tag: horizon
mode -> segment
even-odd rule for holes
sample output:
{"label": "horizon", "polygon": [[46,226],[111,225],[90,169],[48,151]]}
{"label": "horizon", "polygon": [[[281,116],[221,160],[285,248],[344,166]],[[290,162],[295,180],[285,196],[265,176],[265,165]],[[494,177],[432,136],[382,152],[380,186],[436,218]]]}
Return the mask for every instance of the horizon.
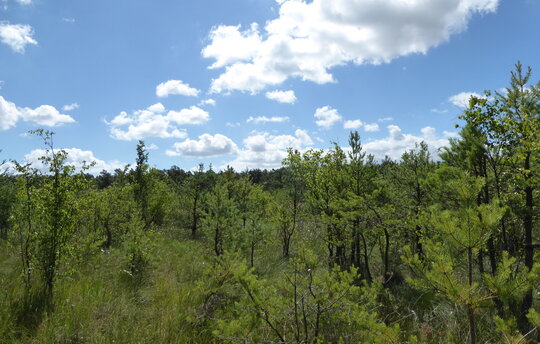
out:
{"label": "horizon", "polygon": [[44,145],[26,132],[39,128],[55,131],[55,147],[69,150],[74,162],[96,161],[96,173],[133,164],[137,140],[144,140],[150,153],[149,165],[163,170],[174,166],[190,171],[201,163],[219,170],[229,165],[237,171],[280,168],[288,147],[300,150],[328,148],[333,141],[345,146],[350,131],[359,130],[364,150],[381,160],[385,155],[395,160],[422,140],[428,144],[433,154],[459,133],[455,127],[470,95],[482,95],[484,90],[499,90],[506,87],[516,61],[533,68],[532,82],[537,81],[540,33],[534,22],[540,15],[540,3],[528,0],[393,1],[387,2],[359,1],[239,0],[232,3],[210,0],[189,3],[140,1],[52,3],[40,0],[0,0],[0,160],[36,161]]}

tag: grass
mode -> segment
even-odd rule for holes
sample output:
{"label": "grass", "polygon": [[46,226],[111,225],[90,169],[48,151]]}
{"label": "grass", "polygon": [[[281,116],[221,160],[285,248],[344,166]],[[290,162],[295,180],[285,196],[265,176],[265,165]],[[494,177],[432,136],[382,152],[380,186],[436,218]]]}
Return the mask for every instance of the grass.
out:
{"label": "grass", "polygon": [[0,256],[0,282],[2,286],[0,293],[0,343],[212,343],[211,333],[203,331],[192,322],[198,301],[202,297],[194,282],[200,279],[205,265],[210,263],[205,259],[205,250],[199,242],[184,240],[171,240],[170,234],[153,234],[153,243],[150,264],[146,269],[143,283],[132,283],[125,269],[125,251],[121,248],[100,252],[70,268],[75,272],[58,280],[51,310],[35,313],[38,298],[24,298],[23,286],[17,271],[18,261],[14,251],[3,244]]}

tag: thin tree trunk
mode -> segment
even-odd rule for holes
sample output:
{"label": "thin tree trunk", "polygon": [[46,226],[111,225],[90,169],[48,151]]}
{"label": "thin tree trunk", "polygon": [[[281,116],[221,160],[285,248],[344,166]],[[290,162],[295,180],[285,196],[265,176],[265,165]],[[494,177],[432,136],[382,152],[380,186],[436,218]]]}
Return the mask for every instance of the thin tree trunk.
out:
{"label": "thin tree trunk", "polygon": [[[470,332],[471,344],[476,344],[476,332],[475,325],[474,312],[473,308],[469,305],[467,305],[468,313],[469,326]],[[473,270],[473,254],[472,247],[468,247],[468,280],[469,286],[472,286],[473,280],[472,276]]]}
{"label": "thin tree trunk", "polygon": [[[533,217],[532,219],[533,209],[533,188],[530,184],[530,158],[531,154],[530,152],[526,155],[524,164],[525,176],[525,181],[526,185],[525,190],[525,214],[523,219],[524,233],[525,265],[529,272],[533,268],[534,248],[532,241]],[[522,333],[527,333],[530,329],[530,325],[526,315],[532,306],[533,297],[532,293],[533,293],[532,289],[529,289],[524,296],[522,301],[521,310],[518,322],[519,327]]]}

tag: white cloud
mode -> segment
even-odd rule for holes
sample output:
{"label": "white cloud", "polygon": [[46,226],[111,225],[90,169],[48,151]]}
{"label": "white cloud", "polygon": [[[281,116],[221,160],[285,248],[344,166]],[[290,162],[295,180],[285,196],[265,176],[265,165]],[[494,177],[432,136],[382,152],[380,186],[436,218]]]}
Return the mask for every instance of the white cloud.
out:
{"label": "white cloud", "polygon": [[14,127],[21,116],[21,112],[14,103],[10,102],[6,100],[0,95],[0,130],[6,130]]}
{"label": "white cloud", "polygon": [[168,111],[167,117],[170,121],[182,125],[198,125],[203,124],[209,121],[210,117],[208,112],[196,106],[191,106],[193,107],[183,109],[179,111]]}
{"label": "white cloud", "polygon": [[75,19],[73,18],[64,18],[66,17],[62,18],[62,21],[68,23],[74,23],[75,21]]}
{"label": "white cloud", "polygon": [[247,168],[261,168],[266,169],[279,168],[283,159],[287,156],[287,148],[291,148],[299,150],[304,150],[313,144],[312,139],[306,131],[301,129],[297,129],[294,135],[271,135],[268,133],[255,133],[243,140],[244,147],[238,151],[236,158],[226,164],[238,170],[243,170]]}
{"label": "white cloud", "polygon": [[78,103],[71,103],[73,104],[68,104],[63,106],[62,109],[64,111],[71,111],[79,108],[80,107]]}
{"label": "white cloud", "polygon": [[19,4],[26,5],[28,5],[32,3],[32,0],[16,0]]}
{"label": "white cloud", "polygon": [[373,123],[371,124],[365,124],[364,126],[364,130],[367,132],[375,132],[379,131],[379,125],[377,123]]}
{"label": "white cloud", "polygon": [[377,159],[382,159],[386,156],[396,160],[401,158],[402,153],[415,148],[415,144],[424,141],[428,144],[430,151],[435,159],[437,156],[437,150],[441,147],[449,145],[446,133],[444,138],[438,137],[434,128],[430,127],[421,128],[422,136],[417,136],[410,134],[406,134],[402,132],[401,128],[395,125],[390,125],[387,127],[388,131],[388,137],[378,140],[371,141],[363,144],[365,151],[374,155]]}
{"label": "white cloud", "polygon": [[9,45],[15,52],[20,53],[25,53],[25,47],[29,44],[33,45],[37,45],[37,41],[32,37],[34,33],[32,27],[29,25],[14,24],[10,24],[2,21],[0,24],[0,41],[5,44]]}
{"label": "white cloud", "polygon": [[[120,140],[126,140],[126,141],[142,139],[146,137],[173,138],[184,138],[188,136],[185,130],[177,128],[171,121],[167,115],[162,115],[166,110],[162,103],[157,103],[143,110],[134,111],[130,116],[127,112],[122,112],[109,122],[105,122],[110,126],[111,137]],[[127,125],[127,128],[121,128]]]}
{"label": "white cloud", "polygon": [[379,117],[378,122],[385,122],[392,121],[395,119],[392,117],[386,117],[382,118],[380,118]]}
{"label": "white cloud", "polygon": [[356,129],[360,128],[363,124],[362,121],[357,119],[358,120],[348,120],[344,122],[344,129]]}
{"label": "white cloud", "polygon": [[231,123],[233,122],[228,122],[224,125],[227,127],[233,128],[238,127],[242,126],[241,125],[239,122]]}
{"label": "white cloud", "polygon": [[202,50],[203,57],[210,58],[214,58],[217,60],[208,68],[220,68],[242,61],[250,60],[256,56],[262,39],[259,34],[257,23],[252,23],[250,28],[244,31],[240,31],[241,26],[219,26],[213,29],[209,36],[211,43]]}
{"label": "white cloud", "polygon": [[278,102],[290,104],[294,104],[295,103],[297,99],[293,90],[284,91],[274,90],[276,91],[266,92],[266,96],[267,98]]}
{"label": "white cloud", "polygon": [[22,118],[26,121],[32,122],[50,127],[57,126],[67,123],[72,123],[76,121],[70,116],[65,114],[60,113],[55,107],[48,105],[42,105],[34,109],[28,108],[22,108]]}
{"label": "white cloud", "polygon": [[156,145],[157,144],[152,143],[147,146],[146,147],[147,150],[156,150],[160,148]]}
{"label": "white cloud", "polygon": [[76,121],[71,116],[60,113],[55,107],[48,105],[42,105],[34,109],[26,107],[22,108],[18,107],[12,102],[7,101],[0,95],[0,130],[6,130],[14,127],[19,120],[22,120],[35,123],[41,125],[53,127],[68,123],[72,123]]}
{"label": "white cloud", "polygon": [[392,0],[385,1],[363,0],[279,0],[279,15],[276,19],[268,21],[262,30],[255,23],[245,30],[240,26],[216,26],[209,32],[209,43],[202,51],[202,56],[214,60],[210,68],[224,68],[223,73],[212,81],[211,92],[228,92],[234,90],[256,93],[268,86],[280,84],[292,76],[321,84],[335,81],[329,70],[334,67],[350,63],[358,65],[383,63],[408,54],[425,54],[430,49],[448,40],[452,35],[465,30],[474,13],[484,14],[496,11],[499,0]]}
{"label": "white cloud", "polygon": [[248,123],[252,122],[256,124],[261,123],[269,123],[267,122],[274,123],[281,123],[289,121],[289,117],[284,116],[284,117],[275,116],[271,117],[262,116],[254,117],[250,116],[246,121]]}
{"label": "white cloud", "polygon": [[201,101],[199,104],[200,106],[209,105],[214,106],[216,105],[216,101],[215,100],[210,98],[211,99],[206,99]]}
{"label": "white cloud", "polygon": [[[86,161],[86,165],[90,165],[90,163],[95,162],[95,164],[88,169],[87,172],[93,174],[98,174],[103,170],[112,171],[118,168],[123,168],[125,164],[116,160],[106,162],[106,161],[96,158],[93,152],[88,150],[82,150],[78,148],[64,148],[63,150],[69,155],[65,164],[75,166],[77,171],[81,169]],[[42,149],[36,149],[25,155],[24,159],[28,163],[32,163],[33,166],[45,172],[47,169],[39,159],[41,157],[46,155],[46,151]]]}
{"label": "white cloud", "polygon": [[174,150],[167,150],[166,154],[170,156],[206,157],[210,157],[233,154],[237,152],[237,145],[229,138],[221,134],[212,135],[208,134],[204,134],[199,136],[198,140],[187,139],[182,142],[178,142],[173,145]]}
{"label": "white cloud", "polygon": [[189,84],[184,83],[180,80],[170,80],[159,84],[156,88],[156,95],[159,97],[166,97],[170,95],[177,95],[192,96],[197,97],[200,91],[200,90],[190,87]]}
{"label": "white cloud", "polygon": [[462,108],[467,108],[469,105],[469,101],[471,97],[483,98],[484,97],[479,94],[474,92],[462,92],[460,93],[452,96],[448,99],[454,106]]}
{"label": "white cloud", "polygon": [[341,116],[336,109],[334,109],[328,106],[324,106],[324,107],[316,109],[314,117],[318,119],[316,122],[317,126],[327,129],[331,128],[334,124],[342,120]]}
{"label": "white cloud", "polygon": [[429,140],[435,139],[436,135],[436,129],[432,127],[428,126],[421,129],[421,134],[422,132],[423,137]]}

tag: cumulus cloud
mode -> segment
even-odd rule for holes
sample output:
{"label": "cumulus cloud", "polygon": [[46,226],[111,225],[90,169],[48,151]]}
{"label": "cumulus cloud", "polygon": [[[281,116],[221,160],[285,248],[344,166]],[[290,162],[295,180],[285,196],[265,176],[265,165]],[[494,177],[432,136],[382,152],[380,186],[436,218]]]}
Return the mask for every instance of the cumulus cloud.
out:
{"label": "cumulus cloud", "polygon": [[159,84],[156,88],[156,95],[159,97],[166,97],[170,95],[178,95],[191,96],[195,97],[199,95],[200,90],[190,87],[189,84],[184,83],[180,80],[170,80]]}
{"label": "cumulus cloud", "polygon": [[[78,171],[82,168],[84,164],[89,165],[93,163],[95,164],[86,171],[92,174],[98,174],[103,170],[112,171],[118,168],[122,168],[126,165],[118,160],[106,161],[97,158],[92,151],[86,150],[82,150],[78,148],[64,148],[63,150],[68,154],[66,164],[74,166]],[[45,172],[48,170],[39,159],[41,157],[47,154],[46,150],[40,149],[36,149],[25,155],[24,159],[28,163],[32,163],[33,166]]]}
{"label": "cumulus cloud", "polygon": [[329,70],[334,67],[350,63],[358,65],[386,63],[400,56],[419,53],[424,54],[430,49],[448,40],[451,35],[464,31],[474,14],[496,12],[499,0],[406,0],[384,1],[362,0],[279,0],[279,14],[276,19],[268,21],[262,30],[255,23],[246,29],[239,26],[218,25],[209,32],[209,43],[202,51],[202,56],[214,60],[209,69],[225,69],[218,77],[212,80],[211,92],[229,92],[234,90],[255,93],[271,85],[279,85],[292,76],[321,84],[335,81]]}
{"label": "cumulus cloud", "polygon": [[256,124],[261,123],[281,123],[289,121],[289,117],[284,116],[284,117],[275,116],[271,117],[261,116],[255,117],[251,116],[246,120],[247,124],[252,122]]}
{"label": "cumulus cloud", "polygon": [[257,56],[258,51],[261,44],[262,38],[259,34],[258,25],[254,22],[248,30],[241,31],[241,26],[219,26],[213,29],[209,36],[211,43],[202,50],[203,57],[212,58],[216,60],[209,68],[211,69],[220,68],[242,61],[247,61]]}
{"label": "cumulus cloud", "polygon": [[479,94],[474,92],[462,92],[460,93],[452,96],[448,99],[450,103],[451,103],[455,106],[461,108],[467,108],[469,105],[469,101],[471,97],[483,98],[484,97]]}
{"label": "cumulus cloud", "polygon": [[52,127],[61,125],[67,123],[72,123],[76,121],[70,116],[65,114],[60,113],[55,107],[48,105],[42,105],[34,109],[28,108],[22,109],[22,118],[26,121],[37,123],[37,124]]}
{"label": "cumulus cloud", "polygon": [[364,130],[367,132],[375,132],[379,131],[379,125],[377,123],[373,123],[371,124],[365,124],[364,126]]}
{"label": "cumulus cloud", "polygon": [[168,116],[164,114],[166,110],[162,103],[157,103],[143,110],[138,110],[130,114],[124,111],[115,117],[110,122],[106,122],[110,127],[110,133],[112,138],[129,141],[142,139],[148,137],[171,138],[184,138],[188,136],[185,130],[179,128],[174,125]]}
{"label": "cumulus cloud", "polygon": [[216,101],[215,100],[210,98],[211,99],[206,99],[201,101],[199,104],[200,106],[209,105],[214,106],[216,105]]}
{"label": "cumulus cloud", "polygon": [[19,120],[35,123],[41,125],[52,127],[75,122],[75,121],[71,116],[61,113],[54,107],[50,105],[42,105],[34,109],[26,107],[22,108],[18,107],[13,102],[9,102],[0,95],[0,130],[6,130],[15,126]]}
{"label": "cumulus cloud", "polygon": [[295,103],[297,99],[293,90],[283,91],[276,90],[274,91],[266,92],[266,96],[267,98],[278,102],[290,104],[294,104]]}
{"label": "cumulus cloud", "polygon": [[368,142],[363,145],[365,151],[379,159],[382,159],[386,156],[396,160],[401,158],[402,153],[415,148],[415,144],[425,141],[428,145],[433,156],[433,157],[437,157],[437,152],[439,148],[448,145],[448,136],[445,132],[444,139],[438,136],[435,129],[431,127],[421,128],[422,136],[417,136],[410,134],[403,133],[400,127],[395,125],[387,125],[388,136],[385,138]]}
{"label": "cumulus cloud", "polygon": [[206,111],[196,106],[191,106],[193,107],[183,109],[179,111],[169,111],[167,117],[171,122],[182,125],[198,125],[206,123],[210,118],[209,113]]}
{"label": "cumulus cloud", "polygon": [[11,128],[15,126],[22,114],[15,104],[6,100],[0,95],[0,130],[6,130]]}
{"label": "cumulus cloud", "polygon": [[63,106],[62,109],[64,111],[71,111],[79,108],[80,107],[78,103],[71,103],[73,104],[68,104]]}
{"label": "cumulus cloud", "polygon": [[170,156],[204,157],[210,157],[234,154],[238,148],[236,144],[229,138],[221,134],[209,135],[211,134],[203,134],[198,137],[198,140],[187,139],[182,142],[178,142],[173,145],[174,150],[167,150],[166,154]]}
{"label": "cumulus cloud", "polygon": [[361,127],[362,127],[363,123],[362,121],[357,119],[358,120],[348,120],[344,122],[344,129],[357,129]]}
{"label": "cumulus cloud", "polygon": [[283,159],[287,156],[287,148],[291,148],[299,150],[305,150],[313,144],[312,139],[306,131],[298,128],[293,135],[271,135],[265,132],[261,133],[255,133],[249,136],[243,141],[244,145],[242,149],[238,150],[237,157],[233,160],[226,164],[238,170],[254,168],[259,168],[268,169],[279,168]]}
{"label": "cumulus cloud", "polygon": [[11,47],[15,52],[23,54],[27,45],[37,45],[37,41],[33,37],[34,32],[32,27],[30,25],[12,24],[2,21],[0,24],[0,41],[5,44]]}
{"label": "cumulus cloud", "polygon": [[332,108],[328,106],[325,106],[320,108],[316,109],[314,117],[318,119],[315,123],[320,127],[327,129],[331,128],[334,124],[342,120],[342,116],[338,112],[337,110]]}

